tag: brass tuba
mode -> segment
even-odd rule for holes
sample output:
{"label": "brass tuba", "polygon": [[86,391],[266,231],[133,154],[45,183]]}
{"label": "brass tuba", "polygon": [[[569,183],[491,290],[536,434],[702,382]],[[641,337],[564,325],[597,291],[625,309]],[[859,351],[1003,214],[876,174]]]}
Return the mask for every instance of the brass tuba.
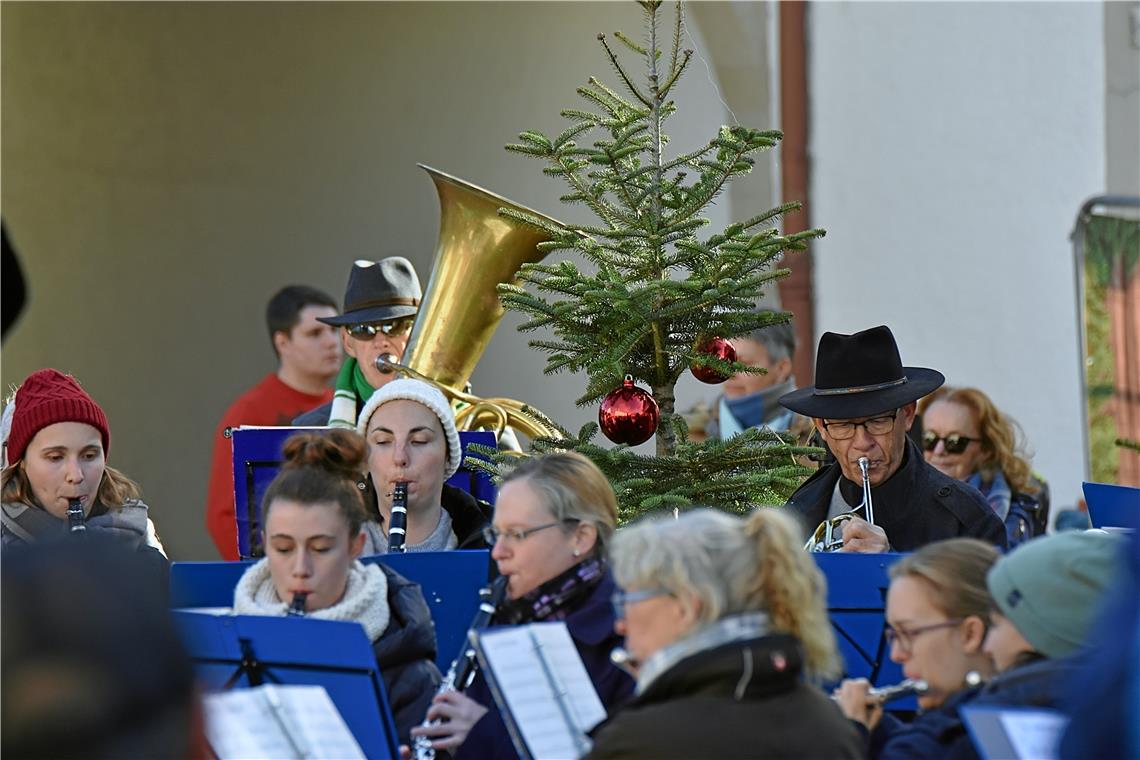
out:
{"label": "brass tuba", "polygon": [[830,552],[839,551],[843,546],[843,525],[854,517],[858,511],[864,511],[866,521],[874,526],[874,517],[870,483],[869,478],[869,461],[867,457],[860,457],[858,461],[863,487],[863,502],[848,512],[840,514],[819,524],[811,537],[804,546],[804,551],[819,552]]}
{"label": "brass tuba", "polygon": [[529,437],[562,437],[557,428],[541,413],[512,398],[480,398],[466,392],[467,383],[505,312],[497,292],[497,285],[514,281],[522,264],[541,260],[545,254],[537,250],[537,245],[551,239],[548,233],[534,226],[498,215],[499,208],[516,209],[561,227],[560,222],[428,166],[419,164],[431,177],[439,196],[441,216],[439,237],[432,272],[401,364],[382,357],[376,361],[380,367],[435,384],[455,405],[457,427],[462,430],[485,428],[500,434],[509,426]]}

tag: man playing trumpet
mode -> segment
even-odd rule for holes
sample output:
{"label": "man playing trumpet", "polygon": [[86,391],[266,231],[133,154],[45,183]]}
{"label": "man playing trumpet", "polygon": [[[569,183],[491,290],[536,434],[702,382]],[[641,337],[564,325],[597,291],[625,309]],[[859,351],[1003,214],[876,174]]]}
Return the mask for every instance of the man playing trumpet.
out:
{"label": "man playing trumpet", "polygon": [[[933,541],[960,536],[979,538],[1004,548],[1007,541],[1003,525],[977,490],[946,476],[925,462],[921,450],[906,437],[916,417],[916,401],[944,384],[944,375],[933,369],[903,366],[893,334],[885,325],[849,335],[824,332],[817,351],[815,385],[781,396],[780,405],[811,418],[837,461],[822,468],[793,494],[787,506],[802,516],[808,526],[858,510],[842,527],[842,551],[869,553],[914,550]],[[866,500],[859,459],[866,459],[870,498]],[[874,523],[866,521],[865,501],[874,503]]]}

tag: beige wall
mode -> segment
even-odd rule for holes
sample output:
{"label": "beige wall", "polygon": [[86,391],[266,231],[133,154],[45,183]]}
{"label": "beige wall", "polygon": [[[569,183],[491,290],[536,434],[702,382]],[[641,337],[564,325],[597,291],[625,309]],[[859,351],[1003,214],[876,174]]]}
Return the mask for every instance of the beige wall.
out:
{"label": "beige wall", "polygon": [[[2,214],[30,282],[30,303],[3,345],[2,381],[6,389],[42,365],[75,373],[107,410],[113,427],[112,462],[140,481],[173,557],[200,560],[216,556],[201,522],[212,427],[229,401],[274,366],[261,317],[267,297],[286,282],[307,282],[340,297],[351,259],[404,253],[414,260],[426,282],[439,221],[434,189],[415,162],[427,163],[558,217],[581,219],[556,201],[562,187],[541,175],[539,165],[508,154],[501,147],[525,127],[559,131],[558,109],[578,105],[574,90],[591,74],[616,79],[594,42],[596,32],[622,29],[640,38],[640,13],[634,3],[58,4],[2,3]],[[583,384],[574,377],[544,378],[542,357],[530,352],[508,316],[474,378],[477,390],[527,399],[575,429],[597,412],[572,406]],[[697,60],[678,95],[683,109],[669,131],[679,149],[707,140],[726,118],[704,65]],[[715,61],[694,27],[692,45]],[[724,225],[728,212],[715,210],[713,228]]]}

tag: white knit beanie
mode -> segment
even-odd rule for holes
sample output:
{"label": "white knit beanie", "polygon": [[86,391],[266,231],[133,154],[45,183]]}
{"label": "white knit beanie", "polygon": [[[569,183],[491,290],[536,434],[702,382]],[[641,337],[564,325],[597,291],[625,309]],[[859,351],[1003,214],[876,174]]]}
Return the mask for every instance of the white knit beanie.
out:
{"label": "white knit beanie", "polygon": [[366,436],[368,424],[373,413],[382,405],[390,401],[402,399],[415,401],[432,411],[439,419],[446,438],[448,455],[445,471],[445,480],[451,477],[459,468],[462,457],[462,451],[453,411],[443,393],[433,386],[422,381],[408,378],[400,378],[387,383],[373,393],[364,406],[358,419],[357,430],[360,434]]}

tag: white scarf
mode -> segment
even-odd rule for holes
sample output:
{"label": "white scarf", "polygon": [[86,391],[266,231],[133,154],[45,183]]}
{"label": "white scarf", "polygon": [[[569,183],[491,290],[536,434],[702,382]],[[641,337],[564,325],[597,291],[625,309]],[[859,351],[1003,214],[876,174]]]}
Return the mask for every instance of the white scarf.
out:
{"label": "white scarf", "polygon": [[[344,596],[338,603],[330,607],[306,613],[307,617],[319,619],[358,622],[363,626],[370,641],[378,640],[388,626],[390,614],[387,598],[387,579],[380,567],[355,561],[350,568]],[[235,614],[269,616],[285,616],[289,605],[279,599],[271,577],[267,557],[246,569],[235,590],[234,609]]]}

